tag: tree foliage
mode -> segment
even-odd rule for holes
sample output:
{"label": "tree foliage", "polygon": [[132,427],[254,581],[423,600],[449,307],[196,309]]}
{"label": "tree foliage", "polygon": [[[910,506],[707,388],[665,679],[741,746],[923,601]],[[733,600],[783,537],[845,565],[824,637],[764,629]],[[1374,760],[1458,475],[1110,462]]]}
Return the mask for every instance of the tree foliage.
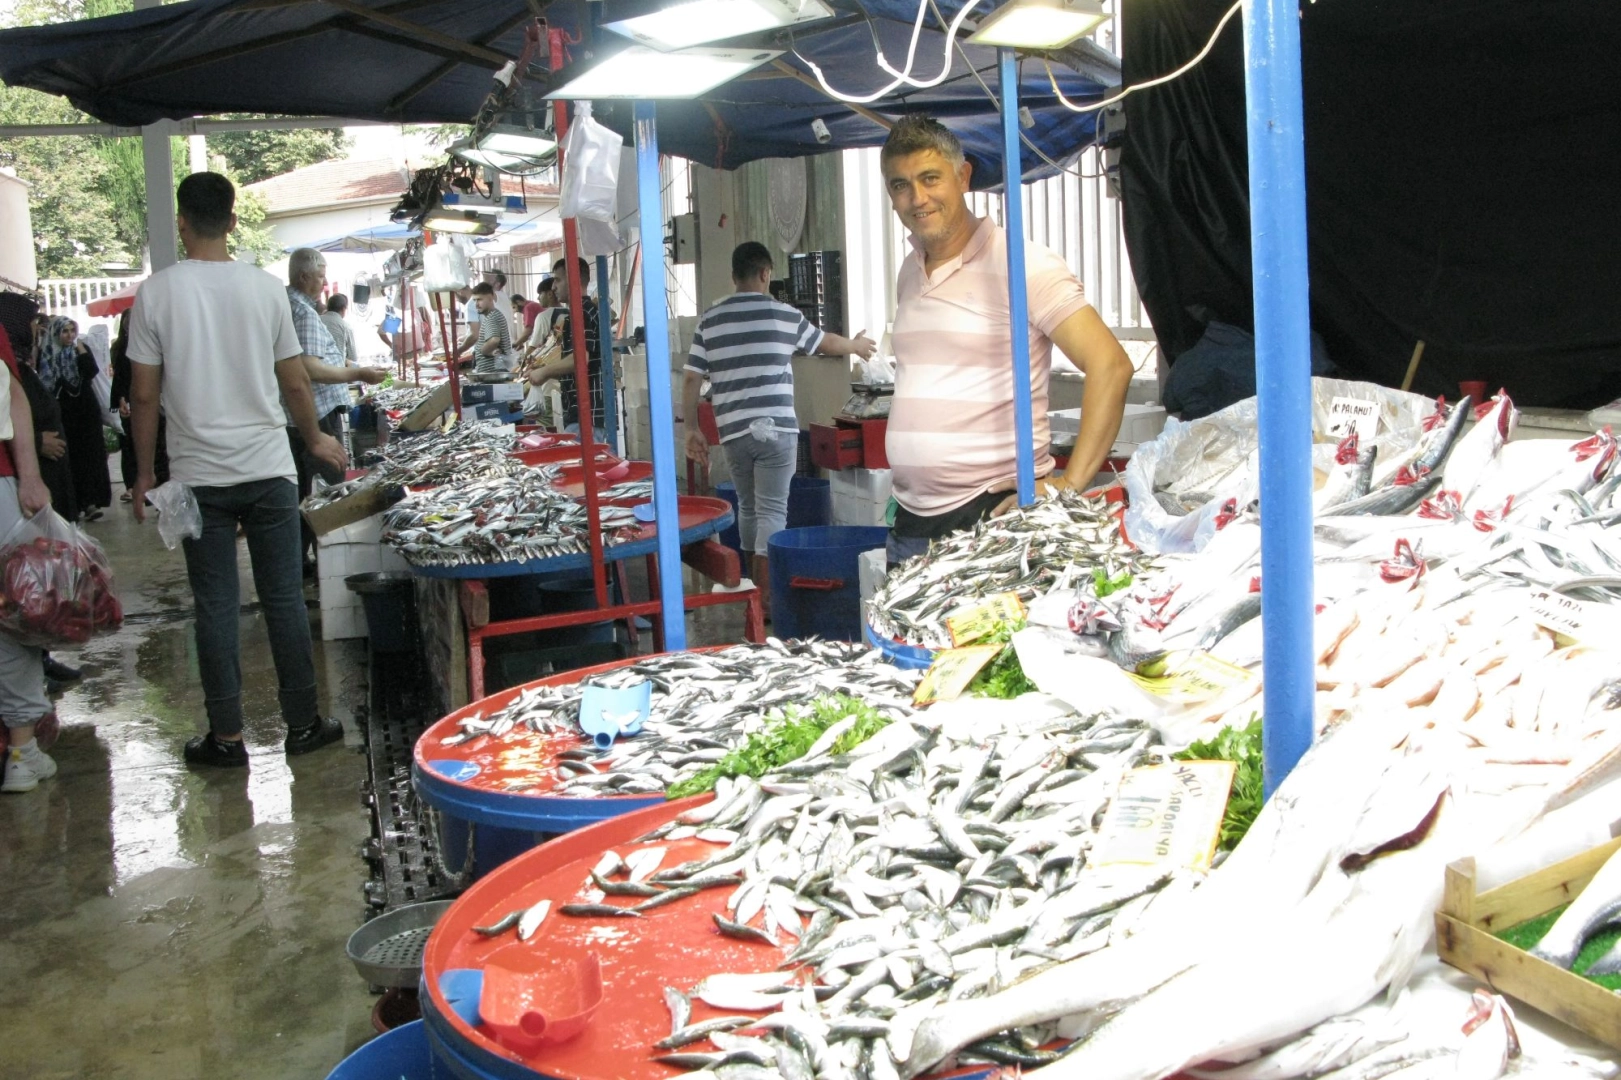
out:
{"label": "tree foliage", "polygon": [[347,140],[341,128],[279,131],[236,131],[211,134],[207,139],[210,156],[219,155],[224,158],[227,173],[240,184],[250,184],[309,165],[340,157],[346,149]]}

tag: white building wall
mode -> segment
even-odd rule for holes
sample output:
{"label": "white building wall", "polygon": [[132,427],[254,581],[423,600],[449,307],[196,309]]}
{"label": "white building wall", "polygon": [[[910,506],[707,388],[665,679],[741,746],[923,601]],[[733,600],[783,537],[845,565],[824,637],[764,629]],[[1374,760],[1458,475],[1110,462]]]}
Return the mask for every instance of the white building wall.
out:
{"label": "white building wall", "polygon": [[0,172],[0,288],[10,287],[31,291],[37,282],[36,254],[32,232],[27,183],[7,172]]}
{"label": "white building wall", "polygon": [[314,211],[277,214],[267,217],[266,223],[284,250],[312,244],[354,232],[390,224],[390,212],[399,199],[392,197],[370,205],[344,206]]}

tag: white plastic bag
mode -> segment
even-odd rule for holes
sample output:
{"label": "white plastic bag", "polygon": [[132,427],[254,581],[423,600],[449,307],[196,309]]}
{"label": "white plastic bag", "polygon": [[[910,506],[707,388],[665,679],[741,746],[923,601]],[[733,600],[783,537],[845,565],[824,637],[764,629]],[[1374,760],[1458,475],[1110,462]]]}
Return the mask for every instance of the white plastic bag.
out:
{"label": "white plastic bag", "polygon": [[174,550],[184,538],[198,539],[202,534],[202,522],[200,508],[190,488],[181,482],[172,479],[147,493],[147,501],[159,511],[158,531],[168,549]]}
{"label": "white plastic bag", "polygon": [[564,171],[561,184],[559,215],[564,218],[588,219],[613,225],[617,215],[617,191],[622,137],[594,120],[589,102],[579,102],[564,142]]}
{"label": "white plastic bag", "polygon": [[424,270],[422,288],[429,293],[452,292],[470,287],[472,277],[470,264],[460,245],[447,242],[438,242],[424,249]]}

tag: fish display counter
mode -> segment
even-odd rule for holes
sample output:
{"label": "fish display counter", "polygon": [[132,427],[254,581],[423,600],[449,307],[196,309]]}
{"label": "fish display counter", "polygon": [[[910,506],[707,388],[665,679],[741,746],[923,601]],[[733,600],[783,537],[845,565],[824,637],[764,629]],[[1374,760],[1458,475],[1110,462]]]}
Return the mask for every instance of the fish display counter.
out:
{"label": "fish display counter", "polygon": [[[916,676],[883,666],[874,653],[842,642],[784,643],[773,640],[765,645],[720,646],[688,652],[640,657],[557,675],[496,693],[449,714],[427,730],[413,748],[413,785],[434,815],[443,862],[449,871],[476,877],[552,836],[664,800],[668,791],[694,779],[791,710],[837,694],[897,717],[909,715]],[[579,725],[585,688],[621,690],[647,685],[646,715],[637,733],[601,747]]]}

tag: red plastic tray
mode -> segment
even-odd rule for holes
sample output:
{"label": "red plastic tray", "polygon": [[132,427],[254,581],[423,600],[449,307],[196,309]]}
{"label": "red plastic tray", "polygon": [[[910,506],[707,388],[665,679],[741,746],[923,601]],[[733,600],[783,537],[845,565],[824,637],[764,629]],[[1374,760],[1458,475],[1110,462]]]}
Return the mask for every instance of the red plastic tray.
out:
{"label": "red plastic tray", "polygon": [[[638,461],[625,461],[610,465],[598,466],[598,492],[612,485],[650,479],[653,475],[653,467],[650,462]],[[555,485],[560,492],[578,497],[583,495],[584,468],[579,464],[563,465]],[[639,499],[633,501],[642,502],[647,499]]]}
{"label": "red plastic tray", "polygon": [[[575,444],[536,450],[523,450],[509,451],[509,455],[527,465],[533,465],[559,463],[579,463],[582,459],[581,447]],[[616,463],[620,460],[606,444],[595,444],[596,460]]]}

